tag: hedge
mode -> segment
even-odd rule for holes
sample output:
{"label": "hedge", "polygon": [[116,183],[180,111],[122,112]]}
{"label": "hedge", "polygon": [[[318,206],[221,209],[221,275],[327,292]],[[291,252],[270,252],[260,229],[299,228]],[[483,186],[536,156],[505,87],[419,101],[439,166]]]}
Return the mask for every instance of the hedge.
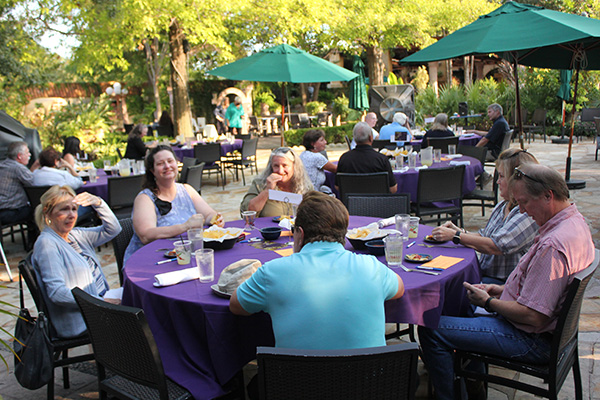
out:
{"label": "hedge", "polygon": [[313,129],[319,129],[324,132],[326,141],[329,143],[345,143],[345,139],[344,136],[348,136],[349,139],[352,140],[352,131],[355,124],[345,124],[340,126],[326,127],[293,129],[289,130],[284,133],[285,143],[290,147],[302,145],[302,140],[306,131]]}

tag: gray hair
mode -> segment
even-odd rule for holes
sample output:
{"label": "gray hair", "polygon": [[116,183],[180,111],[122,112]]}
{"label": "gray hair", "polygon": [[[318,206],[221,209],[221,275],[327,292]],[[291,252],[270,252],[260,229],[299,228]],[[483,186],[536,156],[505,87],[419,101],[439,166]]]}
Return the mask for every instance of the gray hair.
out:
{"label": "gray hair", "polygon": [[368,142],[372,133],[372,128],[365,122],[358,122],[353,129],[353,138],[357,144],[363,144]]}
{"label": "gray hair", "polygon": [[431,130],[447,130],[448,128],[448,118],[447,114],[443,113],[438,113],[440,114],[437,114],[432,125]]}
{"label": "gray hair", "polygon": [[396,112],[393,117],[393,122],[399,123],[401,125],[405,125],[408,118],[403,112]]}
{"label": "gray hair", "polygon": [[16,160],[16,159],[20,153],[24,152],[24,148],[28,146],[26,142],[22,141],[17,141],[9,144],[7,153],[7,157],[11,159]]}
{"label": "gray hair", "polygon": [[494,103],[490,105],[489,104],[488,108],[498,112],[502,115],[503,113],[503,109],[501,105],[497,103]]}
{"label": "gray hair", "polygon": [[285,147],[280,147],[271,152],[268,163],[265,169],[258,178],[259,187],[262,191],[266,185],[267,178],[273,173],[273,158],[277,156],[285,158],[293,163],[294,167],[292,179],[292,185],[294,193],[304,194],[313,189],[313,185],[306,171],[301,159],[291,148]]}
{"label": "gray hair", "polygon": [[569,191],[564,178],[554,169],[541,164],[525,163],[516,168],[514,172],[520,171],[520,174],[513,173],[509,183],[509,189],[512,193],[516,181],[523,181],[525,190],[529,196],[537,198],[543,195],[549,191],[553,193],[555,199],[559,201],[567,201],[569,198]]}

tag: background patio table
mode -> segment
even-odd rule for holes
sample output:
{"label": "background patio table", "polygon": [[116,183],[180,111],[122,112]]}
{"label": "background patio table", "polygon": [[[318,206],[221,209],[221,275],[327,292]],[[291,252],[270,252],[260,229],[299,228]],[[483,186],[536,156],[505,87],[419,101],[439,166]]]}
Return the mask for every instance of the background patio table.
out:
{"label": "background patio table", "polygon": [[[481,136],[474,134],[464,134],[459,136],[459,144],[464,145],[474,146],[480,141],[481,137]],[[419,144],[419,146],[422,142],[422,139],[413,139],[410,143],[414,146],[415,144]]]}
{"label": "background patio table", "polygon": [[[236,150],[241,150],[243,143],[243,139],[235,139],[233,144],[228,142],[220,142],[221,148],[221,156],[225,156],[229,153],[231,153]],[[182,161],[184,157],[194,157],[194,148],[185,148],[174,146],[172,146],[174,152],[179,161]],[[193,145],[198,144],[203,144],[203,142],[193,142],[192,141]]]}
{"label": "background patio table", "polygon": [[[209,284],[195,280],[164,288],[154,288],[153,283],[155,274],[191,267],[193,265],[179,266],[174,262],[156,265],[157,261],[164,260],[163,252],[156,249],[172,248],[173,240],[164,239],[152,242],[133,254],[126,264],[124,271],[125,280],[122,304],[143,308],[159,348],[166,374],[175,381],[190,390],[196,399],[212,398],[225,393],[220,386],[229,381],[248,362],[255,358],[256,346],[274,346],[274,339],[269,315],[261,313],[248,317],[235,316],[228,310],[229,300],[219,297],[212,293],[210,286],[217,282],[221,272],[226,266],[242,258],[254,258],[265,262],[280,256],[273,251],[257,249],[246,243],[237,243],[232,250],[215,251],[215,280]],[[438,276],[406,272],[396,269],[405,282],[405,295],[400,299],[386,302],[386,321],[391,322],[404,322],[434,327],[438,325],[440,314],[461,315],[467,312],[469,305],[462,286],[462,281],[479,282],[478,264],[474,251],[461,246],[455,249],[441,248],[426,248],[414,245],[410,251],[435,255],[445,254],[465,258]],[[350,217],[350,227],[363,226],[378,219],[364,217]],[[256,227],[275,226],[270,218],[260,218],[256,220]],[[421,243],[423,237],[431,232],[432,227],[420,226],[417,243]],[[229,226],[243,227],[243,221],[236,221],[225,224]],[[288,235],[277,240],[282,243],[292,239]],[[261,236],[258,231],[252,231],[251,237]],[[345,248],[352,249],[348,242]],[[384,257],[378,258],[385,263]]]}
{"label": "background patio table", "polygon": [[[412,202],[416,201],[417,197],[418,176],[419,170],[412,168],[404,172],[394,171],[394,176],[398,185],[397,193],[410,193]],[[466,165],[463,183],[463,194],[470,193],[476,186],[475,177],[479,175],[483,172],[483,166],[477,159],[467,156],[463,156],[453,161],[470,161],[470,165]],[[325,185],[331,188],[333,192],[339,199],[339,193],[335,188],[335,174],[329,171],[325,171],[326,177]],[[434,162],[430,168],[438,168],[450,166],[450,160],[437,163]],[[420,166],[420,162],[416,165]]]}
{"label": "background patio table", "polygon": [[103,169],[97,169],[97,181],[93,183],[88,180],[84,182],[83,186],[76,190],[76,193],[88,192],[91,194],[101,197],[104,201],[108,201],[108,177]]}

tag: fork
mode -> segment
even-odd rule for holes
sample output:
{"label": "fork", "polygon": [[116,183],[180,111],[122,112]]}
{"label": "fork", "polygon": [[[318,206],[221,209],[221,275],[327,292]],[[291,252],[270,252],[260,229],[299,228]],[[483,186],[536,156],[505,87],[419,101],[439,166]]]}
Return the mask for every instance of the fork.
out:
{"label": "fork", "polygon": [[425,270],[413,269],[405,267],[403,264],[400,264],[400,266],[404,271],[409,272],[418,272],[431,275],[436,275],[436,276],[440,274],[439,272],[427,271]]}

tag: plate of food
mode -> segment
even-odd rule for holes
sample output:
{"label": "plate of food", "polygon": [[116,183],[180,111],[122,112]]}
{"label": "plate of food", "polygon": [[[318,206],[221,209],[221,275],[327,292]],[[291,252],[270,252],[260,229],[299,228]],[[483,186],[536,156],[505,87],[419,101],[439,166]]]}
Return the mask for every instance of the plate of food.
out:
{"label": "plate of food", "polygon": [[164,257],[169,258],[174,258],[176,257],[176,253],[174,249],[170,250],[169,250],[164,253]]}
{"label": "plate of food", "polygon": [[359,250],[367,250],[366,242],[376,239],[381,239],[385,237],[389,234],[397,231],[389,229],[379,229],[377,223],[373,223],[366,226],[350,229],[347,232],[346,237],[352,245],[354,249]]}
{"label": "plate of food", "polygon": [[282,216],[277,216],[272,218],[272,221],[276,223],[278,223],[282,221],[284,219],[291,219],[291,216],[289,215],[280,215]]}
{"label": "plate of food", "polygon": [[221,228],[213,224],[211,227],[204,230],[204,236],[203,240],[205,248],[211,248],[215,250],[223,250],[232,248],[243,233],[243,229],[237,228]]}
{"label": "plate of food", "polygon": [[445,243],[448,241],[442,240],[438,240],[434,239],[433,235],[427,235],[423,240],[426,242],[434,244],[440,244]]}
{"label": "plate of food", "polygon": [[413,254],[408,254],[404,257],[406,261],[412,262],[419,263],[430,261],[434,258],[430,255],[418,253],[411,253]]}

